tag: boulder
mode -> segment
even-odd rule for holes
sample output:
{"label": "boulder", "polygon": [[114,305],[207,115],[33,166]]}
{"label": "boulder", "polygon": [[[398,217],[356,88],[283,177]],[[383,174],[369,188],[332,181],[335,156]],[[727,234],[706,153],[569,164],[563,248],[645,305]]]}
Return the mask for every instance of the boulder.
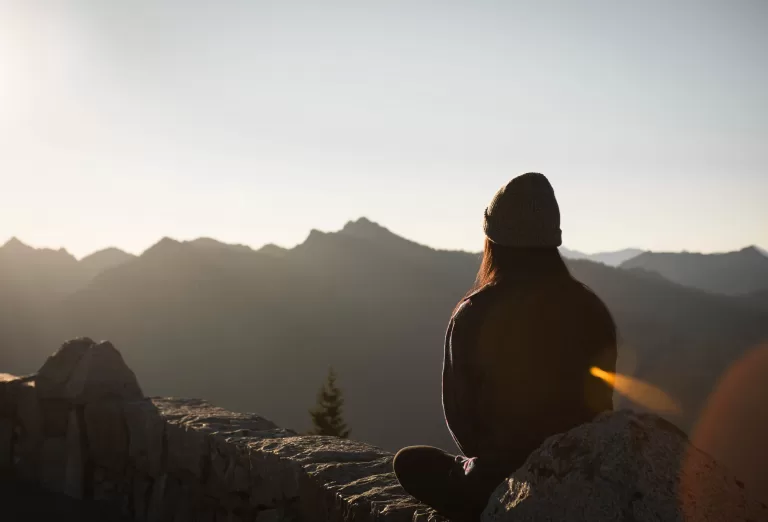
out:
{"label": "boulder", "polygon": [[768,507],[752,499],[742,483],[711,457],[693,446],[683,432],[667,421],[655,415],[634,413],[626,410],[601,414],[594,421],[550,438],[528,458],[524,465],[503,482],[493,494],[482,516],[483,522],[574,521],[589,521],[594,522],[623,520],[636,522],[665,521],[675,522],[768,521]]}

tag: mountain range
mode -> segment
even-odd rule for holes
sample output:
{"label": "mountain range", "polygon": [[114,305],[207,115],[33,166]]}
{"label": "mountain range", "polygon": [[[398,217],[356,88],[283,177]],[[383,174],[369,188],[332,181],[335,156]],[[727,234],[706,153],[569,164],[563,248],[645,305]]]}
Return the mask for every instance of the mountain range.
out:
{"label": "mountain range", "polygon": [[741,295],[764,291],[768,291],[768,257],[754,245],[735,252],[712,254],[705,254],[685,252],[678,253],[644,252],[620,264],[623,269],[641,269],[657,273],[670,280],[684,285],[714,293]]}
{"label": "mountain range", "polygon": [[[431,444],[454,450],[443,419],[440,396],[442,344],[451,309],[472,284],[479,262],[479,254],[433,249],[402,238],[363,217],[336,232],[311,231],[305,242],[289,250],[270,244],[258,250],[205,238],[186,242],[164,238],[137,257],[111,248],[78,261],[63,250],[33,249],[13,239],[0,248],[0,370],[24,374],[37,369],[48,354],[65,339],[84,335],[113,341],[135,371],[148,394],[202,397],[229,409],[258,412],[281,425],[302,431],[309,428],[309,409],[330,365],[334,367],[345,395],[345,415],[353,437],[391,449],[410,444]],[[750,279],[728,275],[732,268],[767,266],[754,258],[755,249],[745,249],[711,263],[709,256],[663,255],[666,264],[678,259],[686,266],[700,259],[721,282],[720,292],[681,282],[681,273],[631,261],[649,257],[642,253],[616,267],[586,259],[568,259],[569,270],[603,299],[616,320],[620,336],[619,370],[660,388],[680,403],[683,410],[666,416],[684,429],[692,430],[723,373],[768,337],[768,292],[761,291],[760,267]],[[763,411],[745,411],[745,422],[762,418]],[[628,405],[626,399],[616,396],[616,406]]]}
{"label": "mountain range", "polygon": [[576,250],[571,250],[565,247],[560,247],[560,252],[563,257],[570,259],[583,259],[601,263],[610,266],[618,266],[627,261],[643,253],[643,250],[635,248],[629,248],[616,251],[603,252],[591,254],[587,254]]}

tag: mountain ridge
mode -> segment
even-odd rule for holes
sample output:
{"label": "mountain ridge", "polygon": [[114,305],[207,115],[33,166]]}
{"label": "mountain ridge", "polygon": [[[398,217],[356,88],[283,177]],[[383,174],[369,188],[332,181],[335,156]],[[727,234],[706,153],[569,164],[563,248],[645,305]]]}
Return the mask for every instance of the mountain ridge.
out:
{"label": "mountain ridge", "polygon": [[621,264],[620,267],[626,269],[641,269],[658,273],[671,281],[705,291],[729,295],[743,295],[768,289],[768,258],[754,245],[731,252],[707,254],[688,252],[645,252]]}

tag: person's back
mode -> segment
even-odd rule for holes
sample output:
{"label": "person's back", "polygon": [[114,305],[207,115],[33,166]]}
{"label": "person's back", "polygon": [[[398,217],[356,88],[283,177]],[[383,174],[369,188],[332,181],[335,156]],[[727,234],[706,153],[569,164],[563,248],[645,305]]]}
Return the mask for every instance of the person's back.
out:
{"label": "person's back", "polygon": [[443,398],[446,418],[457,443],[465,455],[489,459],[515,468],[548,436],[565,431],[590,420],[597,414],[612,408],[612,389],[589,373],[592,366],[611,372],[615,371],[616,351],[615,331],[610,316],[600,300],[589,290],[569,276],[566,272],[547,281],[510,281],[487,285],[469,297],[460,305],[451,321],[451,335],[444,364]]}
{"label": "person's back", "polygon": [[612,389],[589,371],[594,366],[613,373],[616,362],[616,332],[612,318],[599,298],[571,276],[557,249],[561,244],[560,213],[552,188],[544,175],[531,173],[516,178],[499,190],[485,212],[484,227],[486,243],[475,287],[457,306],[449,322],[444,347],[443,372],[443,405],[447,424],[463,455],[455,456],[430,446],[413,446],[400,450],[393,461],[394,471],[405,490],[452,520],[476,520],[499,482],[517,468],[549,436],[566,431],[612,408]]}

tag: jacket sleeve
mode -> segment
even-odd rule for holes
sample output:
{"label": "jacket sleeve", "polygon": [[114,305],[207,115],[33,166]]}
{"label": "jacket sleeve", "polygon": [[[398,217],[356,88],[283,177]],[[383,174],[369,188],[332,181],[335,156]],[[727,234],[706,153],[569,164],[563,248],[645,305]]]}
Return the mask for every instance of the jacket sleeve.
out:
{"label": "jacket sleeve", "polygon": [[444,412],[448,427],[456,443],[465,456],[476,456],[481,445],[482,428],[478,408],[479,370],[473,356],[474,340],[469,315],[472,304],[467,300],[460,307],[450,321],[446,335],[444,353],[442,384],[442,393]]}
{"label": "jacket sleeve", "polygon": [[[595,366],[607,372],[612,373],[616,372],[617,354],[617,342],[616,327],[610,313],[604,304],[593,294],[593,301],[591,322],[594,326],[589,344],[592,350],[590,354],[589,367]],[[587,407],[595,414],[604,411],[613,410],[613,388],[605,382],[590,375],[586,390]]]}

